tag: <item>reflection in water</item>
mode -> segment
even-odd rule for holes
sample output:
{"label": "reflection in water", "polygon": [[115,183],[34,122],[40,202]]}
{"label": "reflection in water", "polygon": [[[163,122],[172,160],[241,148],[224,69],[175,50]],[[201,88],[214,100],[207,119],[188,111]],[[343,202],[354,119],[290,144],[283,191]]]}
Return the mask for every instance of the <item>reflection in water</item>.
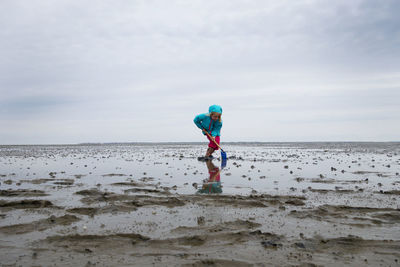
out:
{"label": "reflection in water", "polygon": [[208,180],[204,180],[203,183],[202,188],[197,191],[199,193],[209,194],[216,193],[222,193],[222,188],[220,178],[220,174],[221,170],[213,164],[211,160],[207,160],[209,161],[206,161],[207,169],[208,167],[209,176]]}

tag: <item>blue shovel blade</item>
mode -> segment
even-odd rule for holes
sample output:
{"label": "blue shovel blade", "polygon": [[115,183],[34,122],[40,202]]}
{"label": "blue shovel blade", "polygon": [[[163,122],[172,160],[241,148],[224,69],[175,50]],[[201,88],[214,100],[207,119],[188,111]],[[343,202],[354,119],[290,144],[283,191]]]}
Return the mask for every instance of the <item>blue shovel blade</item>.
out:
{"label": "blue shovel blade", "polygon": [[221,150],[221,168],[224,168],[226,165],[227,160],[227,156],[225,152]]}
{"label": "blue shovel blade", "polygon": [[226,151],[225,153],[222,149],[221,151],[221,156],[222,160],[225,160],[226,162],[227,158]]}

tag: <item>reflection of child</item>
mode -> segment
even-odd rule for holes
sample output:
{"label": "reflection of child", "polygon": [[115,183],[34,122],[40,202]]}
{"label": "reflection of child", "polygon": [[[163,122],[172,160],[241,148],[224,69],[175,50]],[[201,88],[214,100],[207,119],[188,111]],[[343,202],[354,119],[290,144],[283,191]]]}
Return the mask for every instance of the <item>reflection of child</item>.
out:
{"label": "reflection of child", "polygon": [[220,169],[213,164],[212,161],[207,161],[206,164],[210,175],[208,181],[204,182],[202,188],[197,192],[200,193],[207,193],[205,194],[214,193],[222,193],[222,188],[220,180]]}
{"label": "reflection of child", "polygon": [[218,146],[214,142],[214,141],[220,144],[220,131],[222,127],[222,122],[221,118],[222,112],[222,108],[217,105],[213,105],[209,107],[209,113],[202,114],[195,116],[194,122],[198,128],[200,128],[206,136],[206,132],[210,134],[211,138],[207,136],[209,140],[208,148],[204,158],[198,158],[200,159],[209,160],[213,158],[212,153],[216,150],[218,150]]}

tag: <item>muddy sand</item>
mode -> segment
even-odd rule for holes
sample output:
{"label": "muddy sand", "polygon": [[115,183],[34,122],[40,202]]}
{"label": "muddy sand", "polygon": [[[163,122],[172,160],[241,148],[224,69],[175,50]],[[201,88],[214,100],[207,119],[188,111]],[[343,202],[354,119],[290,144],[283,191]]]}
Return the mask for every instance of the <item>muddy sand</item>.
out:
{"label": "muddy sand", "polygon": [[219,158],[207,163],[197,161],[197,156],[203,154],[205,145],[191,144],[141,144],[42,146],[0,146],[0,262],[2,266],[344,266],[400,266],[400,143],[273,143],[269,144],[226,144],[225,149],[229,158],[227,166],[221,170]]}

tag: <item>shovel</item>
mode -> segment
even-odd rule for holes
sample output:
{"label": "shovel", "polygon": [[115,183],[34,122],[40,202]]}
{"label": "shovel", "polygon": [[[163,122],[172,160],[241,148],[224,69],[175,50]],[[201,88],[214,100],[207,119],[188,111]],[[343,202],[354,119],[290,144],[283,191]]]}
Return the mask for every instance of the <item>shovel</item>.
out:
{"label": "shovel", "polygon": [[221,151],[221,168],[224,168],[226,166],[227,156],[225,152],[221,147],[211,136],[207,131],[204,131],[211,140],[213,140],[214,143],[218,146]]}

